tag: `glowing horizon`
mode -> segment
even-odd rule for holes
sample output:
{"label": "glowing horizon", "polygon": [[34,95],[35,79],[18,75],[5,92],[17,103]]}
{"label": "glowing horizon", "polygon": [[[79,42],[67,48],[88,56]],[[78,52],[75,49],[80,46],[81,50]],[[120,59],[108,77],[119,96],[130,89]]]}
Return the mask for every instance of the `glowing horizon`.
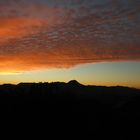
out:
{"label": "glowing horizon", "polygon": [[[71,80],[76,80],[81,83],[85,85],[91,85],[110,86],[126,86],[131,87],[140,88],[140,78],[139,74],[140,68],[139,62],[115,62],[117,63],[109,62],[111,63],[106,63],[88,64],[80,65],[72,68],[66,69],[65,68],[61,69],[55,69],[41,70],[31,71],[7,75],[2,75],[0,74],[1,79],[3,79],[3,81],[1,80],[0,84],[4,84],[8,83],[13,84],[17,84],[23,82],[27,83],[30,82],[58,82],[56,81],[63,82],[67,82]],[[132,76],[132,71],[134,72]]]}

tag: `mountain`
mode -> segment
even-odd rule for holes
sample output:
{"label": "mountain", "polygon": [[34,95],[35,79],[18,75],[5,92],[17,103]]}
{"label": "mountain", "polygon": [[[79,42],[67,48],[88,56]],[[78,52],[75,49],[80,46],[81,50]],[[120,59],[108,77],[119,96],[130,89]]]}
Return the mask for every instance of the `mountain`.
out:
{"label": "mountain", "polygon": [[[70,135],[76,134],[83,135],[81,134],[95,135],[99,138],[103,138],[103,136],[108,134],[108,132],[115,135],[114,139],[120,139],[120,134],[125,130],[127,130],[127,135],[130,134],[132,129],[139,127],[140,121],[140,90],[138,89],[118,86],[114,87],[96,86],[86,86],[81,84],[75,80],[73,80],[67,83],[62,82],[42,83],[22,83],[15,85],[8,84],[0,85],[0,112],[3,117],[3,121],[7,116],[6,122],[15,123],[11,125],[14,126],[16,122],[23,122],[22,125],[32,123],[33,128],[49,128],[48,133],[57,133],[61,134],[61,132]],[[98,135],[97,136],[98,132],[105,135]],[[40,127],[42,123],[43,127]],[[125,136],[125,133],[122,134]]]}
{"label": "mountain", "polygon": [[78,82],[79,81],[74,80],[72,80],[68,82],[69,85],[76,86],[81,86],[83,85]]}

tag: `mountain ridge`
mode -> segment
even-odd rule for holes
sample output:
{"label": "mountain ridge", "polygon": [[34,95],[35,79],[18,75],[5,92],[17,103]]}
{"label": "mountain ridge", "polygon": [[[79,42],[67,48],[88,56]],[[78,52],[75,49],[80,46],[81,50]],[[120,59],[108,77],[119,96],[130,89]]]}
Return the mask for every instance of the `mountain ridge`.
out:
{"label": "mountain ridge", "polygon": [[42,84],[43,85],[48,84],[52,85],[50,84],[64,84],[76,86],[80,86],[91,87],[99,87],[104,88],[102,87],[107,88],[126,88],[131,89],[140,90],[140,88],[131,87],[127,86],[122,86],[124,85],[120,86],[122,85],[111,86],[99,85],[88,85],[82,84],[76,80],[71,80],[67,82],[61,82],[57,81],[53,82],[21,82],[17,84],[13,84],[9,83],[0,84],[0,87],[5,86],[11,86],[26,85],[31,85],[35,84],[38,85]]}
{"label": "mountain ridge", "polygon": [[[15,123],[11,126],[14,126],[16,121],[18,124],[23,121],[23,124],[26,124],[26,127],[31,122],[35,125],[39,124],[39,129],[48,127],[50,131],[44,131],[53,134],[56,133],[69,132],[69,135],[73,135],[75,133],[80,135],[85,133],[90,134],[104,133],[108,134],[108,132],[112,133],[116,132],[116,134],[120,133],[124,130],[130,131],[130,124],[132,125],[131,128],[135,128],[139,127],[140,119],[140,90],[132,88],[122,87],[118,86],[114,87],[96,86],[85,86],[74,80],[67,83],[62,82],[42,83],[22,83],[15,85],[11,85],[7,84],[3,85],[0,85],[0,111],[4,118],[8,117],[7,121],[12,115],[12,122]],[[42,123],[44,127],[41,126]],[[96,136],[99,137],[99,135]]]}

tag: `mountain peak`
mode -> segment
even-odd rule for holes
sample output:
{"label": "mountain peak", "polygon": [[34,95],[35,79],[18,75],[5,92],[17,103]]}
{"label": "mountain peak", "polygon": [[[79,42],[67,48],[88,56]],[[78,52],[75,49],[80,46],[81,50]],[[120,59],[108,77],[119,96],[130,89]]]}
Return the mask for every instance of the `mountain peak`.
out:
{"label": "mountain peak", "polygon": [[72,80],[68,82],[68,84],[73,85],[81,85],[78,81],[74,80]]}

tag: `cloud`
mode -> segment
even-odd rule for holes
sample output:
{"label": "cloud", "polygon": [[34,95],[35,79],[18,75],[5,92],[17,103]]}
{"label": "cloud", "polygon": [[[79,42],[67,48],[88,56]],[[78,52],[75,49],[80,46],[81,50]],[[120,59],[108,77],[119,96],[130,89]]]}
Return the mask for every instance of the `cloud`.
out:
{"label": "cloud", "polygon": [[138,1],[128,0],[105,0],[92,2],[89,0],[77,0],[74,2],[70,0],[66,1],[65,0],[57,1],[31,0],[31,2],[19,0],[18,3],[16,1],[2,0],[0,3],[0,71],[3,72],[25,71],[38,69],[59,68],[68,68],[77,65],[87,63],[118,61],[140,61],[140,15],[139,13],[140,5]]}

